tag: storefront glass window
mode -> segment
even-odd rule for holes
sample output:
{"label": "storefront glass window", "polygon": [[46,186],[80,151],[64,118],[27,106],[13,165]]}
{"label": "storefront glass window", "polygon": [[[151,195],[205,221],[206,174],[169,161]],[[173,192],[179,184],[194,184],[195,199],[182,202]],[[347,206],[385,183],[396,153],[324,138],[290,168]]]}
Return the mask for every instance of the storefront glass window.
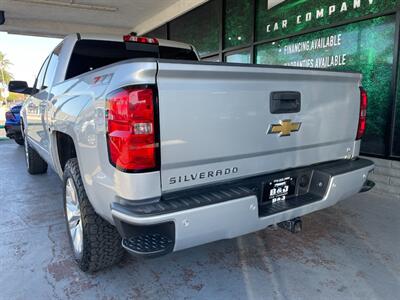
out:
{"label": "storefront glass window", "polygon": [[205,56],[211,53],[219,51],[219,36],[220,26],[219,21],[220,19],[218,15],[220,10],[219,11],[218,1],[213,0],[194,10],[170,22],[170,39],[176,41],[192,44],[194,45],[201,56]]}
{"label": "storefront glass window", "polygon": [[253,1],[249,0],[226,0],[225,5],[225,18],[224,22],[225,27],[224,44],[225,48],[243,45],[247,44],[251,42],[252,23],[253,5]]}
{"label": "storefront glass window", "polygon": [[156,28],[149,32],[145,34],[145,36],[150,37],[158,38],[163,39],[167,39],[167,26],[166,24],[161,26],[157,28]]}
{"label": "storefront glass window", "polygon": [[250,52],[249,50],[246,50],[242,51],[233,53],[229,53],[225,55],[225,61],[229,63],[250,63]]}
{"label": "storefront glass window", "polygon": [[400,0],[355,0],[349,1],[335,0],[257,0],[256,27],[256,40],[259,41],[269,39],[282,38],[291,34],[295,34],[303,32],[306,30],[313,30],[321,28],[325,26],[333,26],[337,23],[358,18],[364,17],[394,9],[399,6]]}
{"label": "storefront glass window", "polygon": [[390,91],[392,76],[395,27],[395,16],[391,15],[324,30],[257,46],[256,51],[256,62],[260,64],[267,64],[317,68],[324,68],[345,71],[357,71],[363,74],[362,84],[367,91],[369,96],[368,119],[367,132],[362,144],[362,153],[385,155],[385,139],[388,122],[389,109],[391,100]]}

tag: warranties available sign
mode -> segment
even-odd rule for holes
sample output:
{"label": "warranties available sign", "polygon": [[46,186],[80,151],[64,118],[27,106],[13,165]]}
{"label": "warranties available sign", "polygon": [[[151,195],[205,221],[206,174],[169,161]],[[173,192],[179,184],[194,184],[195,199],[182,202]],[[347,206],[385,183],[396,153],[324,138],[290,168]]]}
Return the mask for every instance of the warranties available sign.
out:
{"label": "warranties available sign", "polygon": [[400,0],[316,0],[259,0],[258,5],[256,23],[256,29],[257,40],[280,38],[292,34],[301,32],[305,30],[316,29],[320,27],[334,25],[337,23],[391,10],[400,4]]}

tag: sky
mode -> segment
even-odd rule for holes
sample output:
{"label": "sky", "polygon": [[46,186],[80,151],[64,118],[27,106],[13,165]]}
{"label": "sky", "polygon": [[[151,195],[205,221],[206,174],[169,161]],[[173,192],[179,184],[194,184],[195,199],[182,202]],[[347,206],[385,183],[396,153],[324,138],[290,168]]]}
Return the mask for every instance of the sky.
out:
{"label": "sky", "polygon": [[60,39],[29,36],[22,35],[8,34],[4,32],[0,32],[0,51],[5,54],[6,58],[10,60],[12,64],[9,69],[15,80],[27,81],[29,86],[33,86],[33,84],[42,64],[46,58],[61,40]]}

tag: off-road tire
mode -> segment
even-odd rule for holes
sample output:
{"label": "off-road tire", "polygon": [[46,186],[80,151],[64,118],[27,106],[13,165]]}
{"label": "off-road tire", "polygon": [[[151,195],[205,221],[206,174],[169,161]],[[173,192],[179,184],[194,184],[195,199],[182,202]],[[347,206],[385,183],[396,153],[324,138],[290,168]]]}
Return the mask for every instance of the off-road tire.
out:
{"label": "off-road tire", "polygon": [[48,165],[47,164],[40,156],[29,144],[26,138],[24,139],[25,149],[25,154],[26,158],[27,170],[29,173],[33,175],[38,174],[42,174],[47,172]]}
{"label": "off-road tire", "polygon": [[[76,192],[80,207],[81,216],[81,220],[83,228],[83,248],[80,257],[74,257],[77,263],[82,271],[91,273],[111,266],[119,262],[122,258],[125,252],[121,244],[121,237],[115,227],[106,221],[96,213],[89,200],[85,191],[79,168],[77,159],[74,158],[67,161],[65,168],[63,179],[64,183],[64,195],[63,193],[65,216],[66,216],[66,186],[68,178],[72,178],[75,186]],[[69,230],[67,218],[65,217],[69,239],[73,248],[72,238]]]}

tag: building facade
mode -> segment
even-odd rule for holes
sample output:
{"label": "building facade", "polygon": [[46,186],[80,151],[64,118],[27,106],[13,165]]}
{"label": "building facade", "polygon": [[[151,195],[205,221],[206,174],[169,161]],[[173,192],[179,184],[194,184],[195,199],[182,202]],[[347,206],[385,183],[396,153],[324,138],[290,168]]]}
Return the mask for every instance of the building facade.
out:
{"label": "building facade", "polygon": [[203,5],[151,31],[146,35],[190,43],[195,46],[203,60],[292,66],[361,72],[363,76],[363,85],[369,94],[368,123],[367,132],[362,142],[362,154],[376,159],[378,167],[373,179],[379,183],[378,189],[396,195],[400,194],[400,96],[399,40],[400,26],[400,0],[211,0]]}

